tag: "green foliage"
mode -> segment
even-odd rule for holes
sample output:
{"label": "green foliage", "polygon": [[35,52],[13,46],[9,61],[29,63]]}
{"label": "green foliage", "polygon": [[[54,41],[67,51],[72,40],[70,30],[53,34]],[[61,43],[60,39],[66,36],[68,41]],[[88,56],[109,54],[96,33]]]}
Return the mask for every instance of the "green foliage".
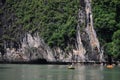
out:
{"label": "green foliage", "polygon": [[114,32],[113,37],[113,53],[114,57],[117,57],[115,58],[120,57],[120,30],[116,30],[118,31]]}
{"label": "green foliage", "polygon": [[[95,28],[100,38],[104,39],[106,43],[107,42],[111,42],[112,40],[112,36],[114,32],[115,31],[119,28],[115,25],[117,25],[116,18],[116,6],[114,2],[110,0],[106,0],[102,1],[93,0],[93,7],[94,5],[93,10],[94,22]],[[107,36],[102,36],[105,35]]]}
{"label": "green foliage", "polygon": [[120,51],[120,43],[119,45],[120,39],[119,40],[120,34],[119,36],[120,32],[119,33],[120,26],[120,1],[118,0],[99,0],[99,1],[97,0],[93,0],[92,3],[93,9],[94,25],[98,35],[100,42],[102,42],[101,45],[105,44],[106,48],[105,46],[105,53],[113,56],[116,57],[120,56],[119,49]]}
{"label": "green foliage", "polygon": [[105,46],[105,50],[106,54],[114,56],[113,55],[113,43],[111,42],[112,43],[107,43]]}
{"label": "green foliage", "polygon": [[48,45],[52,47],[57,46],[62,47],[60,48],[65,48],[69,45],[67,44],[73,43],[70,45],[73,45],[75,39],[76,32],[75,28],[77,25],[77,17],[79,6],[79,0],[6,0],[6,4],[4,5],[3,9],[2,9],[5,14],[2,16],[5,17],[5,23],[2,24],[3,27],[4,25],[4,40],[15,40],[15,41],[19,40],[20,37],[21,39],[21,32],[23,35],[26,31],[27,32],[33,33],[37,31],[39,32],[41,37],[43,37],[46,43],[48,43]]}
{"label": "green foliage", "polygon": [[[58,46],[64,49],[68,50],[72,46],[74,45],[75,39],[77,22],[77,18],[78,10],[80,6],[80,0],[6,0],[6,2],[2,8],[0,10],[0,27],[2,27],[4,36],[2,34],[0,41],[1,46],[3,42],[4,41],[9,41],[18,42],[18,41],[26,31],[27,32],[33,33],[37,31],[39,32],[41,37],[44,38],[45,42],[48,43],[49,46],[54,47]],[[92,6],[94,21],[95,30],[97,31],[97,34],[101,43],[101,45],[105,44],[106,47],[105,52],[106,53],[115,56],[113,57],[117,57],[120,55],[119,46],[119,31],[116,30],[120,29],[120,1],[118,0],[92,0]],[[70,47],[68,47],[69,44]],[[2,17],[1,15],[2,13]]]}

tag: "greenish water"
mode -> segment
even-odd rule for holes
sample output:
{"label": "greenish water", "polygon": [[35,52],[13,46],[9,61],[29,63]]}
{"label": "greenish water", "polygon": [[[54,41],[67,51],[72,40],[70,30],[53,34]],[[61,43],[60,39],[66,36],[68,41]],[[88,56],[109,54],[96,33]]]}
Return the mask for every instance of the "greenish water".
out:
{"label": "greenish water", "polygon": [[69,66],[65,65],[34,65],[18,64],[0,64],[0,80],[120,80],[120,67],[117,67],[117,66],[112,69],[108,69],[104,66],[100,66],[96,65],[97,66],[91,65],[86,65],[88,66],[81,65],[77,65],[76,68],[77,69],[71,70],[67,68]]}

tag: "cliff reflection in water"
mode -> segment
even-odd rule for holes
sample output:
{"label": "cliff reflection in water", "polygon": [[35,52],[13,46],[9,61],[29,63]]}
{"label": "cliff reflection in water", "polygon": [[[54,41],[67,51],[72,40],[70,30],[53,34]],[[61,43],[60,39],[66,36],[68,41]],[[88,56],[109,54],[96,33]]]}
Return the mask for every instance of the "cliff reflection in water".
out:
{"label": "cliff reflection in water", "polygon": [[119,80],[120,78],[119,73],[120,75],[119,69],[118,71],[119,67],[115,67],[112,69],[107,69],[106,67],[98,65],[86,65],[88,66],[82,65],[76,65],[76,68],[73,70],[66,68],[69,66],[65,65],[22,65],[16,64],[18,65],[14,64],[15,65],[7,64],[0,64],[0,67],[3,67],[1,68],[0,69],[0,79],[3,80],[9,80],[7,79],[12,80]]}

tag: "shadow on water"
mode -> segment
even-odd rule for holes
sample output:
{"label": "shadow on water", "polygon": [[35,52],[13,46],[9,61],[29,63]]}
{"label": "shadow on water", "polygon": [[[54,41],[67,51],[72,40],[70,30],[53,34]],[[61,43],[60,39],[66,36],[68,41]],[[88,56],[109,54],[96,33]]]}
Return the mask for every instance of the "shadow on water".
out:
{"label": "shadow on water", "polygon": [[0,67],[0,71],[2,69],[11,69],[11,67]]}
{"label": "shadow on water", "polygon": [[107,66],[93,65],[85,65],[77,64],[75,65],[75,69],[68,69],[68,66],[66,65],[38,65],[22,64],[24,65],[18,64],[3,64],[1,65],[0,66],[0,80],[120,80],[120,75],[119,77],[120,71],[120,67],[116,66],[112,69],[109,69],[105,67]]}

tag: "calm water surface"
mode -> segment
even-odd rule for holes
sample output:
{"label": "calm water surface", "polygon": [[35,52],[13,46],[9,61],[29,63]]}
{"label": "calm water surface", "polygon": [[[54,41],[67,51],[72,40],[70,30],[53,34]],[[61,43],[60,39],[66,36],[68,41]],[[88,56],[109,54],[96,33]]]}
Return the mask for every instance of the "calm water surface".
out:
{"label": "calm water surface", "polygon": [[104,66],[100,66],[96,65],[98,66],[90,65],[85,66],[83,65],[78,65],[77,64],[76,69],[72,70],[68,69],[67,66],[68,65],[34,65],[18,64],[0,64],[0,80],[120,80],[120,67],[117,67],[117,66],[112,69],[108,69]]}

